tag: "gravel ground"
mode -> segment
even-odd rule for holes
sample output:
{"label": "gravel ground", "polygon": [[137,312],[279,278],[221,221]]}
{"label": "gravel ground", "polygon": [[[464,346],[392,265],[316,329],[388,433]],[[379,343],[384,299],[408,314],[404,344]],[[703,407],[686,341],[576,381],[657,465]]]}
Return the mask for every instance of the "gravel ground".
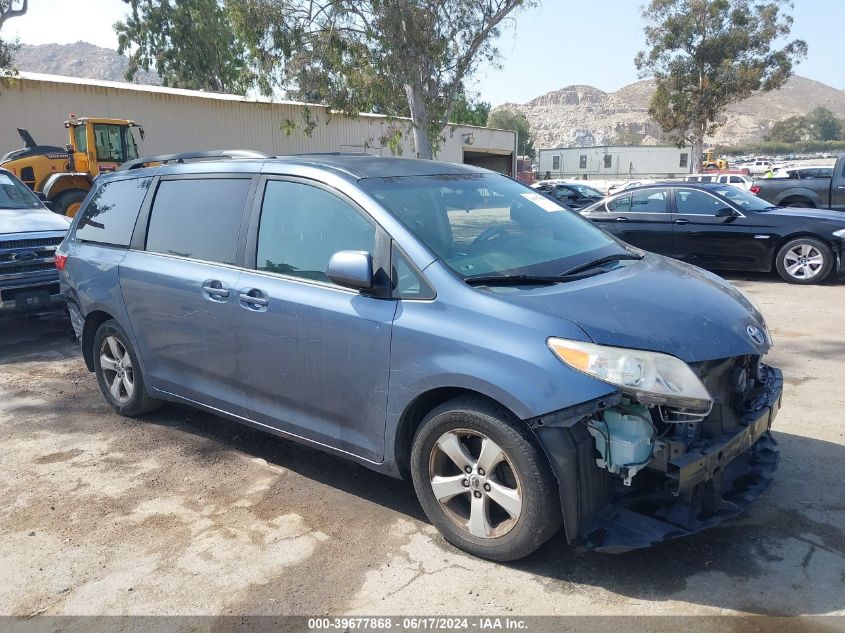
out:
{"label": "gravel ground", "polygon": [[475,559],[446,544],[426,521],[409,484],[210,415],[170,405],[140,420],[123,419],[109,410],[70,337],[68,324],[59,314],[0,321],[0,614],[394,614],[731,614],[799,615],[845,614],[845,428],[843,424],[845,361],[845,284],[795,288],[768,276],[733,279],[760,302],[777,343],[768,360],[785,371],[784,405],[773,428],[782,449],[781,467],[770,490],[742,518],[701,535],[618,556],[573,553],[558,536],[526,560],[504,566]]}

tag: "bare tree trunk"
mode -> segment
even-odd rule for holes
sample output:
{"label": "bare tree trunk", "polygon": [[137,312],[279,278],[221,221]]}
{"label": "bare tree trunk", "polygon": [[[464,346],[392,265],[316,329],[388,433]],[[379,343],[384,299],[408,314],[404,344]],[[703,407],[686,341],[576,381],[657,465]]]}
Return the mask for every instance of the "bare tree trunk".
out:
{"label": "bare tree trunk", "polygon": [[430,124],[428,108],[418,86],[409,83],[405,85],[405,90],[411,115],[412,123],[412,132],[417,158],[426,159],[433,159],[433,149],[429,137],[429,126]]}
{"label": "bare tree trunk", "polygon": [[697,133],[693,141],[691,149],[691,173],[700,173],[701,171],[703,156],[703,151],[704,141],[702,133]]}

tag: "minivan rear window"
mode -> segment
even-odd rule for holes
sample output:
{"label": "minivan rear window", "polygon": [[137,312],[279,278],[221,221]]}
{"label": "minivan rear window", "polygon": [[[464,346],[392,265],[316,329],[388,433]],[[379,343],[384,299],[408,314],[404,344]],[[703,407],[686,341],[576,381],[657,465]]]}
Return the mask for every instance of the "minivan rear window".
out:
{"label": "minivan rear window", "polygon": [[96,189],[89,201],[78,224],[75,235],[77,240],[124,247],[129,245],[139,210],[152,181],[152,178],[137,178],[106,182]]}
{"label": "minivan rear window", "polygon": [[146,250],[159,253],[186,257],[194,259],[235,265],[239,229],[251,181],[246,178],[200,178],[202,179],[164,180],[159,184],[152,207],[147,235]]}

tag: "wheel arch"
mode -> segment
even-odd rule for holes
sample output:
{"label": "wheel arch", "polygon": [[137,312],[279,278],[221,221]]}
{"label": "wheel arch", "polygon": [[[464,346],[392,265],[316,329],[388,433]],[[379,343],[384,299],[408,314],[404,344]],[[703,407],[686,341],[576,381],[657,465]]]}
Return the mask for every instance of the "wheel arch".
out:
{"label": "wheel arch", "polygon": [[780,205],[785,207],[789,207],[790,203],[798,201],[804,202],[810,205],[806,208],[816,208],[816,202],[810,198],[804,195],[800,194],[793,194],[783,197],[780,201]]}
{"label": "wheel arch", "polygon": [[95,310],[86,315],[83,327],[81,339],[81,344],[83,356],[87,369],[92,372],[94,371],[93,352],[93,340],[98,328],[105,322],[109,320],[115,320],[113,316],[107,312],[102,310]]}
{"label": "wheel arch", "polygon": [[450,386],[431,388],[420,394],[410,401],[400,415],[393,439],[393,457],[402,478],[406,479],[410,477],[410,466],[411,446],[417,429],[428,414],[437,407],[446,402],[461,396],[470,396],[478,398],[503,409],[512,415],[514,419],[522,421],[510,408],[495,398],[476,390],[464,387]]}

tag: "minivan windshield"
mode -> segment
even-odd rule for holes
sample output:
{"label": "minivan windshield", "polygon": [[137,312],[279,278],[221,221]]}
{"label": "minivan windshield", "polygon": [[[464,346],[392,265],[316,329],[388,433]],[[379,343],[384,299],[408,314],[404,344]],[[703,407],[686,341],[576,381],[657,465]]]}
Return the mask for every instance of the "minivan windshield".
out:
{"label": "minivan windshield", "polygon": [[626,253],[623,246],[586,220],[533,189],[498,174],[460,174],[449,175],[373,178],[360,181],[360,185],[408,228],[449,267],[464,278],[495,275],[510,276],[557,276],[569,270],[608,256]]}
{"label": "minivan windshield", "polygon": [[0,172],[0,209],[30,209],[42,207],[42,203],[25,184],[9,174]]}

